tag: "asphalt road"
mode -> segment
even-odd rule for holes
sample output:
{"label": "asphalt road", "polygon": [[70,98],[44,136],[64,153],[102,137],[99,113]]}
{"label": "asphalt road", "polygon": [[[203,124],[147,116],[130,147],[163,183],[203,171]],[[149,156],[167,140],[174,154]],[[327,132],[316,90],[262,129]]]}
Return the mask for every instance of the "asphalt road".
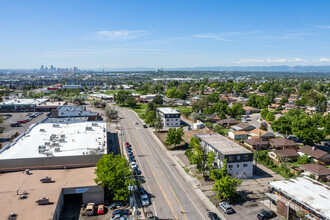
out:
{"label": "asphalt road", "polygon": [[[153,138],[147,129],[143,128],[140,120],[134,113],[127,109],[116,107],[117,111],[119,108],[119,115],[122,119],[120,123],[123,135],[122,142],[128,141],[132,146],[132,150],[142,175],[146,181],[143,185],[148,192],[151,198],[151,205],[146,207],[146,211],[150,212],[162,219],[172,219],[199,220],[208,219],[206,206],[204,204],[199,198],[191,186],[190,186],[176,169],[174,164],[167,157],[165,153]],[[136,122],[140,123],[137,125],[134,123]]]}

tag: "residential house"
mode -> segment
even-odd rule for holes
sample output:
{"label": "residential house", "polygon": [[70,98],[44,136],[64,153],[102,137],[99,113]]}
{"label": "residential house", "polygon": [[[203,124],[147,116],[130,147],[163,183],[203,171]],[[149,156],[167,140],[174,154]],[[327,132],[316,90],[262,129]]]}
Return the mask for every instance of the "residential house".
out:
{"label": "residential house", "polygon": [[287,148],[298,149],[299,145],[295,142],[292,140],[287,139],[283,138],[273,138],[275,139],[271,139],[269,140],[270,146],[271,148],[276,149],[285,149]]}
{"label": "residential house", "polygon": [[230,127],[230,126],[239,124],[239,121],[238,121],[234,119],[223,119],[218,121],[217,120],[217,124],[221,125],[223,127]]}
{"label": "residential house", "polygon": [[248,137],[248,132],[247,132],[243,130],[244,131],[232,131],[228,132],[228,137],[235,140],[246,140]]}
{"label": "residential house", "polygon": [[286,149],[274,150],[268,152],[268,154],[269,158],[273,160],[276,164],[278,164],[282,162],[295,162],[299,156],[299,155],[296,149],[291,149],[290,148]]}
{"label": "residential house", "polygon": [[227,160],[227,170],[229,175],[237,178],[252,177],[253,173],[253,153],[236,143],[232,141],[217,133],[210,133],[208,134],[196,134],[195,136],[200,139],[201,145],[203,147],[208,151],[213,151],[216,155],[216,163],[219,168],[221,168],[225,159]]}
{"label": "residential house", "polygon": [[255,113],[259,113],[260,111],[261,110],[253,107],[248,106],[244,106],[243,109],[245,112],[245,114],[249,115],[250,114]]}
{"label": "residential house", "polygon": [[287,110],[294,109],[298,109],[299,107],[299,106],[292,104],[285,104],[285,109]]}
{"label": "residential house", "polygon": [[327,181],[327,177],[330,176],[330,169],[322,165],[316,164],[303,164],[298,166],[306,172],[306,174],[310,175],[314,175],[316,180],[321,181]]}
{"label": "residential house", "polygon": [[230,130],[235,131],[250,131],[254,129],[255,129],[255,127],[247,123],[240,123],[232,126],[230,126]]}
{"label": "residential house", "polygon": [[253,138],[259,138],[259,137],[264,140],[267,140],[275,138],[275,135],[271,132],[267,131],[257,128],[255,129],[254,129],[250,131],[249,132],[250,137]]}
{"label": "residential house", "polygon": [[267,107],[270,109],[277,109],[282,106],[279,104],[272,104]]}
{"label": "residential house", "polygon": [[318,148],[306,145],[306,146],[303,147],[299,149],[299,153],[303,154],[307,154],[308,155],[312,158],[313,158],[314,162],[319,162],[323,164],[330,164],[330,154],[328,152],[318,149]]}
{"label": "residential house", "polygon": [[266,141],[258,138],[254,138],[250,139],[246,139],[244,142],[244,144],[252,150],[261,150],[268,149],[270,145],[269,142],[270,141]]}

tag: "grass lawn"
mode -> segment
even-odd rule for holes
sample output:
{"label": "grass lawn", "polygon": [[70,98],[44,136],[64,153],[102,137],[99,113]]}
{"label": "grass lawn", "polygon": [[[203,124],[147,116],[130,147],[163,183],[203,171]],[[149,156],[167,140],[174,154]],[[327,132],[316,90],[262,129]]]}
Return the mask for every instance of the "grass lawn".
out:
{"label": "grass lawn", "polygon": [[126,105],[122,105],[116,104],[118,106],[128,108],[133,110],[134,111],[140,116],[145,113],[148,106],[149,105],[145,103],[141,104],[139,103],[134,107],[136,108],[132,108]]}
{"label": "grass lawn", "polygon": [[181,113],[186,115],[187,116],[191,114],[192,112],[192,107],[190,106],[178,106],[176,107],[172,107],[170,108],[176,109]]}

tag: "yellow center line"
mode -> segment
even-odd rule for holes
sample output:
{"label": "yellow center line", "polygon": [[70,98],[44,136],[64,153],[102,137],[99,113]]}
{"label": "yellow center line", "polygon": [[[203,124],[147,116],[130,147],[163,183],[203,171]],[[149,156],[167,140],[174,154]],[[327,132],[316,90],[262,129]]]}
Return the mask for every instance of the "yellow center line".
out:
{"label": "yellow center line", "polygon": [[[163,188],[162,188],[157,179],[153,170],[150,165],[149,161],[146,156],[145,158],[150,169],[151,170],[155,180],[156,180],[157,184],[161,190],[167,202],[175,217],[175,219],[179,219],[178,218],[173,209],[165,193],[164,192]],[[141,146],[139,142],[138,142],[136,137],[133,131],[132,133],[138,144],[143,154],[144,154],[144,151],[143,151]]]}
{"label": "yellow center line", "polygon": [[[147,147],[152,156],[158,165],[160,169],[162,174],[165,178],[166,179],[171,190],[176,199],[176,200],[180,207],[181,211],[184,216],[185,219],[187,220],[186,214],[185,213],[180,202],[179,202],[178,198],[171,185],[168,179],[161,168],[158,162],[152,153],[150,149],[146,143],[143,138],[141,138],[144,143]],[[133,135],[135,136],[134,132]],[[140,143],[139,144],[140,146]]]}

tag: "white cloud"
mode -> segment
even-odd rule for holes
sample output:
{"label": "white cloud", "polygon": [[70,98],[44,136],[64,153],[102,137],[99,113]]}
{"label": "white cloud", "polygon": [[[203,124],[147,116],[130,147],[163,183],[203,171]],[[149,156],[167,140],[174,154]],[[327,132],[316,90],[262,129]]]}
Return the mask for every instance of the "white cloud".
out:
{"label": "white cloud", "polygon": [[132,39],[144,36],[150,34],[150,32],[143,30],[137,30],[133,31],[127,30],[106,31],[105,30],[103,31],[98,31],[95,35],[95,39],[100,40],[125,40]]}
{"label": "white cloud", "polygon": [[282,63],[294,63],[303,62],[307,62],[307,60],[300,58],[292,58],[288,59],[286,58],[282,58],[274,59],[269,58],[265,59],[242,59],[234,63],[242,64],[241,63],[249,64],[258,63],[267,63],[271,64],[273,63],[277,64]]}
{"label": "white cloud", "polygon": [[330,59],[328,58],[320,58],[319,61],[322,62],[330,62]]}
{"label": "white cloud", "polygon": [[217,40],[219,41],[230,42],[230,40],[225,39],[218,34],[196,34],[192,36],[195,36],[193,37],[202,38],[207,38]]}
{"label": "white cloud", "polygon": [[315,26],[316,28],[329,29],[330,29],[330,25],[319,25]]}

